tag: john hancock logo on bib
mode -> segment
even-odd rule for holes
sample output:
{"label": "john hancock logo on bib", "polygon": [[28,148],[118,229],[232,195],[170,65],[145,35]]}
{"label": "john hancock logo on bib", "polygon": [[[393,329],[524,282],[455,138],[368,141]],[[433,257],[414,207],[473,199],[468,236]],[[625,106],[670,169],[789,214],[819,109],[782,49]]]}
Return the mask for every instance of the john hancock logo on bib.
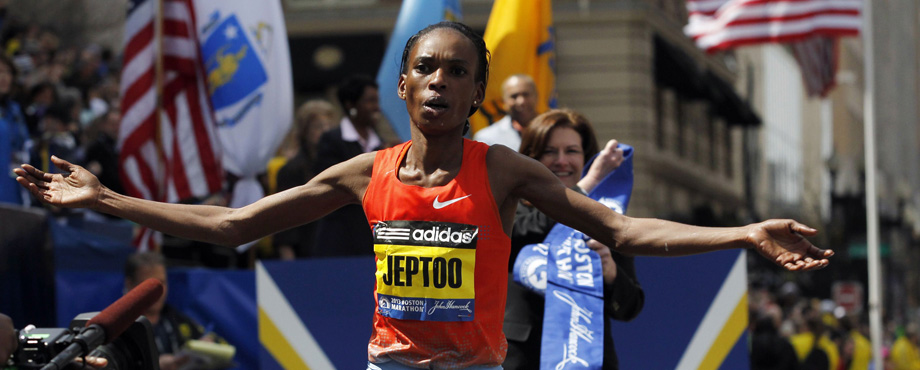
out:
{"label": "john hancock logo on bib", "polygon": [[474,316],[475,296],[474,282],[475,260],[478,227],[464,224],[424,221],[380,221],[374,227],[375,253],[377,257],[377,288],[378,310],[380,315],[397,319],[431,321],[472,321]]}

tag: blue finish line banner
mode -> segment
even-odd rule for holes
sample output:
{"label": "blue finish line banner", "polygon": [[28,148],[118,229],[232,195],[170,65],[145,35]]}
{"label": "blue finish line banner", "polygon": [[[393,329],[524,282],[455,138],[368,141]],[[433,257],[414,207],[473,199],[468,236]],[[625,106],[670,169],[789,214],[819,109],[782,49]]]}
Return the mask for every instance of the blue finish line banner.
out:
{"label": "blue finish line banner", "polygon": [[[171,269],[169,276],[169,302],[221,335],[238,348],[234,360],[241,369],[272,369],[297,368],[297,361],[318,369],[317,361],[324,361],[328,368],[348,369],[365,367],[374,307],[374,260],[371,256],[305,260],[286,262],[276,261],[260,262],[256,270],[234,271],[203,269]],[[629,323],[613,321],[612,329],[622,369],[748,369],[746,255],[746,251],[723,251],[715,253],[677,258],[637,257],[635,266],[646,295],[643,314]],[[66,326],[78,313],[100,311],[119,298],[123,292],[122,266],[125,257],[133,250],[127,243],[103,243],[98,236],[76,237],[57,229],[55,237],[57,327]],[[572,317],[584,318],[567,297],[550,293],[568,305]],[[61,240],[81,241],[72,246],[59,245]],[[24,309],[37,309],[24,302]]]}
{"label": "blue finish line banner", "polygon": [[646,296],[642,313],[632,322],[612,321],[612,329],[621,369],[749,369],[749,353],[746,329],[748,325],[746,251],[732,250],[675,258],[635,257],[636,271]]}
{"label": "blue finish line banner", "polygon": [[[233,361],[241,369],[259,369],[258,341],[255,335],[257,331],[254,278],[252,271],[172,268],[168,275],[168,303],[225,339],[237,349]],[[66,327],[75,316],[81,313],[101,311],[122,296],[124,287],[123,273],[119,271],[60,270],[55,273],[58,327]]]}
{"label": "blue finish line banner", "polygon": [[[365,368],[367,361],[367,343],[372,329],[374,280],[372,273],[352,273],[356,271],[374,271],[374,259],[367,257],[302,260],[285,262],[278,261],[260,262],[257,270],[170,269],[168,276],[169,285],[168,302],[222,337],[237,348],[234,360],[239,369],[283,369],[294,368],[331,369]],[[124,284],[122,271],[111,268],[107,270],[59,270],[55,273],[58,326],[65,327],[79,313],[100,311],[122,296]],[[111,267],[120,268],[123,263],[112,261]]]}
{"label": "blue finish line banner", "polygon": [[371,332],[375,306],[374,302],[375,262],[373,257],[351,257],[302,260],[288,262],[278,261],[266,261],[257,263],[256,272],[257,297],[259,316],[259,339],[261,343],[260,369],[291,369],[295,368],[324,369],[365,369],[367,364],[367,347]]}

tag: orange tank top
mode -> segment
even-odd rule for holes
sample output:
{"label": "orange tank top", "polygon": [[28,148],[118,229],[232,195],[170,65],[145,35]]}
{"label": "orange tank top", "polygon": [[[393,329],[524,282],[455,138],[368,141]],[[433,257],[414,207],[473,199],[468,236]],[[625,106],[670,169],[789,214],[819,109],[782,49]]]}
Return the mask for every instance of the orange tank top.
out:
{"label": "orange tank top", "polygon": [[428,188],[403,184],[396,175],[412,141],[376,153],[372,177],[363,200],[364,209],[373,232],[376,258],[376,306],[373,331],[368,348],[370,362],[396,361],[405,365],[438,369],[456,369],[479,365],[497,366],[503,362],[507,349],[507,343],[502,331],[507,285],[507,266],[510,250],[510,238],[504,233],[498,209],[491,190],[486,163],[487,144],[464,139],[461,169],[456,177],[444,186]]}

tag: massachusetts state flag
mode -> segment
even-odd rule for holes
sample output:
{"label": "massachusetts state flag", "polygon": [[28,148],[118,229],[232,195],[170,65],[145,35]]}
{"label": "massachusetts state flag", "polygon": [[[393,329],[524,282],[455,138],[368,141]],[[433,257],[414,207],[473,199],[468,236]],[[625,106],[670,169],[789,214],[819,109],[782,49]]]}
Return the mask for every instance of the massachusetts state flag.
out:
{"label": "massachusetts state flag", "polygon": [[[209,56],[205,62],[208,71],[209,91],[215,109],[222,109],[245,100],[248,96],[261,96],[253,93],[269,81],[264,67],[257,54],[257,50],[242,33],[245,31],[236,15],[232,14],[213,27],[211,35],[202,47],[203,54]],[[218,124],[225,126],[233,126],[238,122],[230,116]],[[219,12],[212,15],[219,17]]]}
{"label": "massachusetts state flag", "polygon": [[230,207],[241,207],[260,199],[264,194],[256,176],[264,171],[269,160],[274,154],[292,124],[293,108],[293,89],[286,28],[280,0],[262,1],[232,0],[195,0],[195,9],[199,19],[198,36],[202,41],[201,52],[207,75],[208,91],[215,113],[218,136],[222,145],[224,170],[238,177],[229,203]]}

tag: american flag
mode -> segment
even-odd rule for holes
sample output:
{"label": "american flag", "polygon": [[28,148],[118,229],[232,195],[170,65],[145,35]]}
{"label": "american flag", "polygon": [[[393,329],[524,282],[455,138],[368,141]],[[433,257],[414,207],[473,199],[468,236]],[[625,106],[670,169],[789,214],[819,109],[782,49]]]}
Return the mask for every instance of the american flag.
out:
{"label": "american flag", "polygon": [[837,36],[853,36],[858,34],[861,23],[860,13],[863,0],[688,0],[689,21],[684,32],[693,39],[699,47],[709,52],[750,44],[770,42],[783,42],[805,39],[816,35]]}
{"label": "american flag", "polygon": [[835,84],[838,37],[858,35],[861,24],[861,10],[863,0],[687,0],[689,20],[684,32],[695,41],[698,47],[710,52],[751,44],[789,42],[801,69],[806,92],[811,96],[825,96]]}
{"label": "american flag", "polygon": [[791,46],[795,57],[801,69],[805,90],[809,96],[826,96],[836,84],[836,74],[838,62],[838,39],[834,37],[815,36],[805,40],[794,42]]}
{"label": "american flag", "polygon": [[[162,0],[162,7],[157,0],[131,0],[129,6],[125,29],[125,42],[120,91],[122,116],[119,138],[121,179],[127,193],[132,196],[159,201],[175,202],[195,197],[204,197],[221,189],[223,175],[220,160],[220,145],[216,135],[213,112],[209,98],[197,35],[194,9],[190,0]],[[159,235],[148,229],[141,229],[133,242],[141,251],[154,248]],[[158,54],[162,55],[162,89],[159,102],[156,67]],[[156,39],[156,13],[162,9],[162,42]],[[161,44],[163,53],[157,53]]]}

